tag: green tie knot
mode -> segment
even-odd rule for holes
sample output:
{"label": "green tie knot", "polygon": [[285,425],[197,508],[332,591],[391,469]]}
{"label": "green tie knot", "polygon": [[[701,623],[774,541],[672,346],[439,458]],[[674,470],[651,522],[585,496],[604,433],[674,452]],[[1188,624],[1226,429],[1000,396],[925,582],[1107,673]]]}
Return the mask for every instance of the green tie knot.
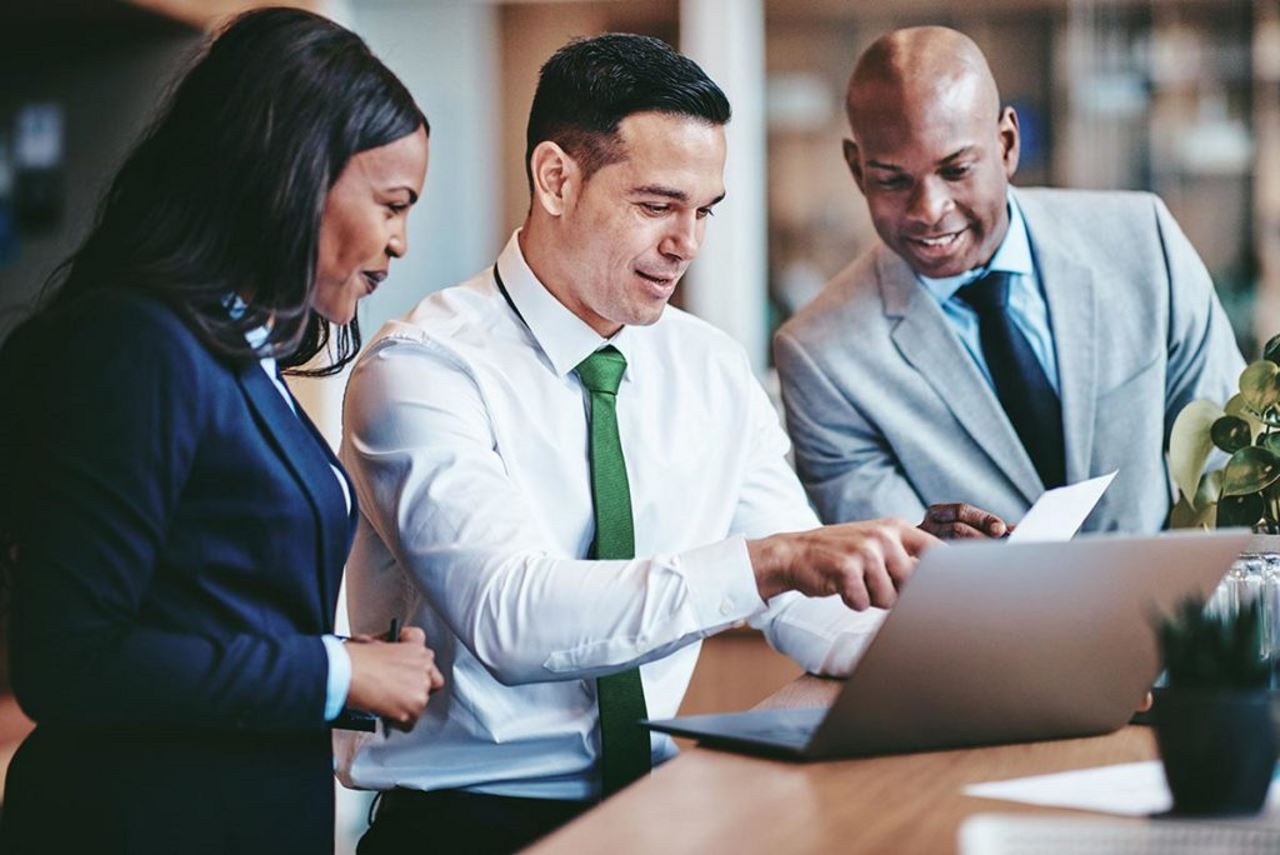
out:
{"label": "green tie knot", "polygon": [[626,368],[626,359],[615,347],[609,345],[594,353],[578,364],[575,370],[584,386],[593,393],[602,393],[616,395]]}

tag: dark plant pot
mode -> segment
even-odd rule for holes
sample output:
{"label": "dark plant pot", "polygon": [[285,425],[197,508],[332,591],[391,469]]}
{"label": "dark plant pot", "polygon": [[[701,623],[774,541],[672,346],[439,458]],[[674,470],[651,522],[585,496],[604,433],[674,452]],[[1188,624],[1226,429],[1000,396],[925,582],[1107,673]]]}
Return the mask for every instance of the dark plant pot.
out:
{"label": "dark plant pot", "polygon": [[1173,813],[1188,815],[1257,813],[1264,805],[1277,759],[1276,723],[1273,717],[1273,695],[1266,690],[1218,690],[1166,688],[1153,709],[1153,721],[1166,778],[1173,797]]}

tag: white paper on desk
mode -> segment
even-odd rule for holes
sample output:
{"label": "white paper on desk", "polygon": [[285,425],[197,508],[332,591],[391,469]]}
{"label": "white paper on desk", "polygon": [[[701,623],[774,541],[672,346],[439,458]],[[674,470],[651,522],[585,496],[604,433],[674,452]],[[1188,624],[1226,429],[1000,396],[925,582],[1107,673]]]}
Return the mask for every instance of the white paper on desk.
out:
{"label": "white paper on desk", "polygon": [[[964,791],[966,795],[1025,803],[1041,806],[1069,808],[1129,816],[1145,816],[1166,812],[1172,807],[1172,800],[1159,760],[1114,765],[1046,775],[970,785]],[[1269,795],[1267,813],[1273,813],[1280,809],[1280,788],[1273,782]]]}
{"label": "white paper on desk", "polygon": [[1070,540],[1079,529],[1117,474],[1117,470],[1108,474],[1046,491],[1041,496],[1018,523],[1009,538],[1009,542],[1053,542]]}

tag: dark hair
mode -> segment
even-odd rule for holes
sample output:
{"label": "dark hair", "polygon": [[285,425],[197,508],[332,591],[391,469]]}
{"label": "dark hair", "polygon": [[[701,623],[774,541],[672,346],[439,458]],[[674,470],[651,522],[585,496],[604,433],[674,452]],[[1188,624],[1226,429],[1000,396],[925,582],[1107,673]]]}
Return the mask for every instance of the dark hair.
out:
{"label": "dark hair", "polygon": [[573,40],[555,52],[542,67],[527,126],[525,164],[529,187],[532,192],[531,157],[536,146],[543,141],[554,141],[580,164],[585,176],[624,157],[617,135],[618,124],[630,114],[653,111],[701,119],[711,124],[725,125],[732,115],[727,97],[697,64],[657,38],[632,34],[609,33],[591,38]]}
{"label": "dark hair", "polygon": [[[300,365],[328,348],[331,323],[311,309],[320,224],[327,192],[354,154],[391,143],[429,125],[407,89],[372,53],[357,35],[322,17],[296,9],[272,8],[244,13],[225,27],[176,87],[167,104],[124,163],[105,196],[96,223],[79,249],[55,271],[48,284],[57,289],[48,308],[54,309],[86,291],[107,286],[133,288],[154,295],[177,311],[212,351],[242,361],[271,352],[288,368]],[[361,342],[355,319],[339,331],[336,351],[327,367],[297,373],[331,375],[355,357]],[[269,322],[272,330],[258,353],[247,344],[244,334]],[[233,292],[245,296],[248,309],[232,318],[226,303]]]}

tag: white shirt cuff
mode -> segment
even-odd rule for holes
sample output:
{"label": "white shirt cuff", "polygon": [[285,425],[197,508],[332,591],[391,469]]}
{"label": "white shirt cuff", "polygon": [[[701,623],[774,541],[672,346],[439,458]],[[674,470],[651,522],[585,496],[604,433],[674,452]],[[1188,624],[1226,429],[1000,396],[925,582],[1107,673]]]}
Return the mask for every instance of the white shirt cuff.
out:
{"label": "white shirt cuff", "polygon": [[744,536],[733,536],[723,541],[684,552],[679,555],[679,568],[686,581],[701,626],[705,629],[713,629],[747,619],[767,608],[765,602],[761,599]]}

